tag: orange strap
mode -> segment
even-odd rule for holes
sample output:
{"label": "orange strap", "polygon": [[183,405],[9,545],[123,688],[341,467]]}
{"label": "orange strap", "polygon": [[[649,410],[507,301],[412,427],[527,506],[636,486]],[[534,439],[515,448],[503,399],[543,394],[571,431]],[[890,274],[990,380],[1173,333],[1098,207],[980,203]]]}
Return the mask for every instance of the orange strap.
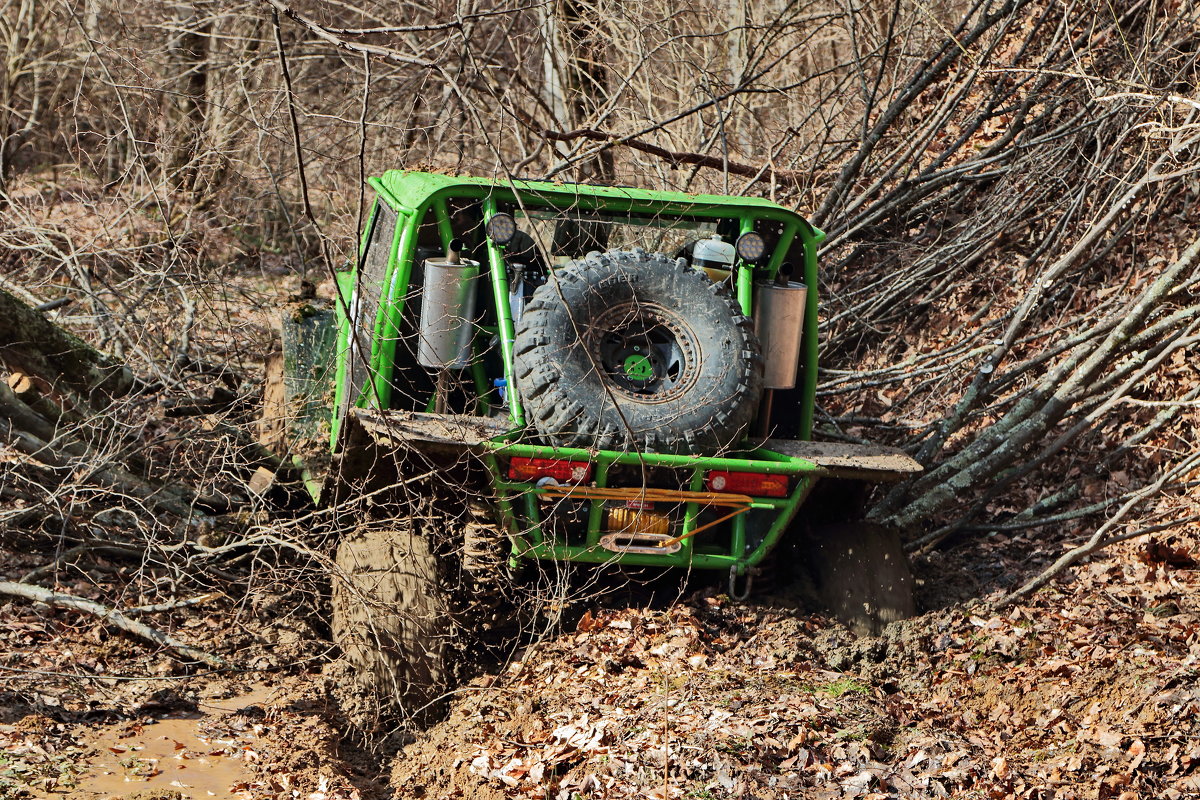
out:
{"label": "orange strap", "polygon": [[754,501],[749,495],[648,488],[605,488],[585,486],[562,486],[548,485],[540,488],[538,492],[549,496],[568,497],[575,497],[592,500],[632,500],[642,502],[698,503],[707,506],[718,506],[735,507],[748,506]]}

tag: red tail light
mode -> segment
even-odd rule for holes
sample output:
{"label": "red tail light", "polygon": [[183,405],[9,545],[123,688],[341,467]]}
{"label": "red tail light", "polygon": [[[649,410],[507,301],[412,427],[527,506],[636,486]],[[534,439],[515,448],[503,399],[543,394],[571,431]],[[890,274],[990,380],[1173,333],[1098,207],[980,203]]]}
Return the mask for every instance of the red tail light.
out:
{"label": "red tail light", "polygon": [[712,492],[730,493],[781,498],[788,496],[788,479],[786,475],[744,472],[712,471],[706,474],[706,487]]}
{"label": "red tail light", "polygon": [[530,482],[549,477],[561,483],[584,483],[592,480],[593,464],[586,462],[533,458],[515,457],[510,460],[509,479]]}

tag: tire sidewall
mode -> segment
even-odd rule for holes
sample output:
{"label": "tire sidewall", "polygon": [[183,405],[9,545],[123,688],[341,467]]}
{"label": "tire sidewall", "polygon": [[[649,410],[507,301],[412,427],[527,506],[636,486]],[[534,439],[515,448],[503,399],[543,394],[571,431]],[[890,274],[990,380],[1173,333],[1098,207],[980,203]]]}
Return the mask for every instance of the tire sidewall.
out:
{"label": "tire sidewall", "polygon": [[[598,438],[600,446],[641,445],[653,450],[687,452],[724,449],[735,445],[756,411],[762,383],[762,370],[757,339],[726,291],[680,261],[637,251],[615,251],[574,261],[559,271],[558,279],[538,289],[517,333],[517,374],[545,376],[547,365],[557,376],[554,387],[538,392],[522,382],[518,389],[539,433],[557,443],[580,445]],[[615,383],[602,369],[590,338],[600,335],[592,323],[610,314],[614,308],[648,306],[687,330],[695,351],[688,359],[695,374],[686,389],[665,400],[643,400]],[[585,407],[580,431],[551,430],[537,422],[548,417],[546,405],[575,402]]]}
{"label": "tire sidewall", "polygon": [[336,553],[337,572],[331,578],[331,626],[334,639],[354,671],[353,678],[359,690],[375,695],[381,707],[391,706],[405,715],[419,710],[443,694],[452,677],[447,646],[452,630],[449,604],[438,575],[438,559],[428,539],[405,524],[363,528],[342,538]]}

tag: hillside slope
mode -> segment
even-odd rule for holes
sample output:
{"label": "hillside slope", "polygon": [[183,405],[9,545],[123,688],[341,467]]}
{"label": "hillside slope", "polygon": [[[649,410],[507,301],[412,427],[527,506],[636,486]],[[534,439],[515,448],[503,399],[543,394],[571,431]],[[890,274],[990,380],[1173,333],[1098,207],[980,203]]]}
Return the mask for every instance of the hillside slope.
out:
{"label": "hillside slope", "polygon": [[951,797],[1178,798],[1200,796],[1200,577],[1195,558],[1200,543],[1195,534],[1166,543],[1152,542],[1085,565],[1033,602],[994,616],[975,600],[893,625],[884,637],[859,639],[821,617],[797,615],[788,609],[734,604],[721,596],[697,595],[667,610],[612,609],[584,616],[575,632],[531,648],[499,675],[477,681],[457,696],[449,717],[406,748],[394,763],[392,781],[397,797],[467,798],[686,797],[700,798]]}

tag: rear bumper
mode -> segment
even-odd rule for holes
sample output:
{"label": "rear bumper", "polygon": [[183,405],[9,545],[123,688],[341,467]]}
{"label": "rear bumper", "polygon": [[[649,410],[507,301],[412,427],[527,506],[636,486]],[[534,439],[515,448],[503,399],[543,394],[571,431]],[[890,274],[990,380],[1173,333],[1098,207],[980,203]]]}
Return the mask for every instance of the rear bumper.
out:
{"label": "rear bumper", "polygon": [[[755,451],[742,458],[660,454],[551,447],[514,442],[493,441],[484,444],[502,516],[514,546],[514,556],[602,564],[723,570],[741,574],[761,561],[774,548],[823,470],[809,461],[768,451]],[[657,507],[667,509],[671,520],[670,539],[679,541],[676,551],[620,552],[606,547],[606,535],[613,533],[606,522],[610,510],[631,505],[637,507],[649,491]],[[706,473],[718,471],[782,474],[790,477],[787,497],[746,497],[739,503],[714,503],[705,488]],[[505,462],[514,457],[590,462],[596,468],[589,486],[543,486],[506,479]],[[646,489],[642,484],[615,476],[623,467],[670,470],[679,489]],[[557,535],[548,518],[562,508],[558,503],[574,503],[573,510],[587,519],[579,535],[569,538]],[[713,518],[730,514],[731,518],[712,529]],[[701,539],[696,532],[709,534]]]}
{"label": "rear bumper", "polygon": [[[775,547],[818,480],[824,476],[875,481],[900,479],[921,470],[920,465],[900,450],[882,447],[774,439],[739,456],[710,457],[546,446],[519,441],[520,431],[505,431],[498,419],[357,409],[359,420],[378,445],[409,448],[430,453],[471,452],[489,467],[501,519],[512,543],[512,557],[647,566],[726,570],[741,574],[761,561]],[[608,512],[616,507],[639,508],[649,491],[670,517],[668,539],[678,546],[660,553],[640,546],[636,552],[613,550]],[[705,476],[712,471],[759,473],[788,476],[788,494],[783,497],[747,497],[738,503],[714,502],[705,488]],[[507,465],[512,457],[590,463],[595,471],[588,485],[549,487],[510,478]],[[669,489],[636,478],[652,470],[670,474]],[[566,534],[557,515],[569,506],[572,524]],[[715,527],[716,507],[738,511]]]}
{"label": "rear bumper", "polygon": [[[922,470],[918,463],[901,451],[887,447],[773,440],[741,457],[711,457],[582,449],[535,445],[499,438],[480,443],[493,473],[495,489],[516,556],[552,560],[722,570],[742,574],[762,561],[778,542],[821,476],[877,481],[898,480]],[[673,552],[656,553],[644,547],[635,552],[614,552],[605,520],[608,508],[622,502],[622,493],[633,503],[646,491],[642,485],[624,486],[609,480],[611,471],[620,466],[669,469],[680,475],[679,484],[687,486],[675,495],[670,540],[680,546]],[[711,471],[781,474],[790,477],[790,492],[784,498],[746,497],[744,513],[733,515],[717,545],[692,536],[694,531],[706,529],[705,514],[711,510],[704,497],[705,475]],[[505,480],[502,460],[515,457],[588,462],[596,466],[593,485],[572,490],[566,487],[541,488],[534,484]],[[543,523],[555,500],[568,500],[573,494],[584,503],[581,512],[587,514],[586,535],[582,541],[568,542],[548,531]]]}

